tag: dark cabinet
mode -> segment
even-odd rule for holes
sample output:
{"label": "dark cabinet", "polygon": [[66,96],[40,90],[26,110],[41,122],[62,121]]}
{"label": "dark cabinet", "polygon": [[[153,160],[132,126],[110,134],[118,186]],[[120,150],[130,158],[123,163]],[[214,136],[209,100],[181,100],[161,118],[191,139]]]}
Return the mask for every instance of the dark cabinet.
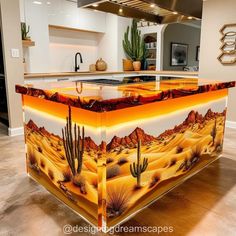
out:
{"label": "dark cabinet", "polygon": [[3,123],[8,126],[9,125],[8,118],[7,100],[6,95],[6,90],[5,81],[4,77],[0,77],[0,122]]}
{"label": "dark cabinet", "polygon": [[0,78],[0,112],[7,112],[7,107],[6,92],[5,82],[4,78]]}

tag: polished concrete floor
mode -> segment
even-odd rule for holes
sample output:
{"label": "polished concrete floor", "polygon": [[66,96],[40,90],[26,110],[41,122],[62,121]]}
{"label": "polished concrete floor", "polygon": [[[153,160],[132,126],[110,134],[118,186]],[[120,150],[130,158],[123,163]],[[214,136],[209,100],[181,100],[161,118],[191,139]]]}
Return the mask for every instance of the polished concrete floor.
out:
{"label": "polished concrete floor", "polygon": [[[236,130],[226,129],[226,135],[223,156],[218,160],[196,175],[135,216],[122,226],[148,226],[173,227],[174,232],[170,233],[160,233],[159,235],[174,235],[219,236],[223,235],[227,236],[236,235]],[[89,226],[86,222],[62,204],[44,189],[26,176],[25,165],[25,160],[23,136],[15,137],[10,137],[6,136],[6,131],[0,124],[0,232],[0,236],[5,235],[44,236],[64,235],[63,230],[64,225],[69,224],[73,226]],[[156,233],[140,233],[137,235],[157,235]],[[128,235],[132,233],[117,233],[114,235]],[[87,233],[77,233],[77,235],[90,235]],[[103,233],[96,233],[100,235]]]}

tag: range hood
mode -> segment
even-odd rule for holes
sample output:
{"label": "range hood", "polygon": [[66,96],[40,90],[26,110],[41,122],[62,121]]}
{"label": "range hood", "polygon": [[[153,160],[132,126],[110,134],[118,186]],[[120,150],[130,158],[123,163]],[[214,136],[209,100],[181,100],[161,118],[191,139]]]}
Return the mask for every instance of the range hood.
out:
{"label": "range hood", "polygon": [[104,0],[100,1],[96,0],[78,0],[78,7],[82,7],[105,12],[112,13],[120,16],[134,18],[160,24],[179,22],[195,19],[201,19],[202,13],[202,0]]}

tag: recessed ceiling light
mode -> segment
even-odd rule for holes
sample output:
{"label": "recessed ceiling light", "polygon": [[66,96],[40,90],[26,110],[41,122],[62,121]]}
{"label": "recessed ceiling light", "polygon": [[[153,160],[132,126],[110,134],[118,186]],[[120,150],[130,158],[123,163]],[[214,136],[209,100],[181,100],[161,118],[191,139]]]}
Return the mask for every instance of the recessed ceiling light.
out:
{"label": "recessed ceiling light", "polygon": [[95,7],[98,7],[98,4],[94,4],[91,6]]}
{"label": "recessed ceiling light", "polygon": [[121,7],[119,10],[119,13],[123,13],[123,9]]}
{"label": "recessed ceiling light", "polygon": [[50,5],[52,3],[48,1],[47,4]]}
{"label": "recessed ceiling light", "polygon": [[33,1],[34,5],[35,4],[41,5],[43,3],[40,1]]}
{"label": "recessed ceiling light", "polygon": [[154,8],[155,6],[155,4],[151,4],[150,7]]}
{"label": "recessed ceiling light", "polygon": [[194,18],[190,16],[186,19],[192,20]]}
{"label": "recessed ceiling light", "polygon": [[177,12],[173,12],[174,15],[177,15],[179,13]]}

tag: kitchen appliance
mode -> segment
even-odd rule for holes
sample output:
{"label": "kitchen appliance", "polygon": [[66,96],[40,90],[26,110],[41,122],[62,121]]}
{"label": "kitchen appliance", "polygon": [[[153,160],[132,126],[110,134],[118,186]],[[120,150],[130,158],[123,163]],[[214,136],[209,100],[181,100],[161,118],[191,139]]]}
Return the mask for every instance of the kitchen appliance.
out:
{"label": "kitchen appliance", "polygon": [[79,80],[76,82],[80,82],[90,84],[98,84],[108,86],[120,86],[129,84],[133,84],[149,82],[156,81],[174,79],[179,79],[177,78],[166,76],[157,76],[143,75],[137,76],[119,77],[108,79],[101,79],[103,78],[97,79]]}
{"label": "kitchen appliance", "polygon": [[201,19],[202,13],[202,0],[140,0],[105,0],[101,1],[95,0],[78,0],[77,2],[79,7],[87,8],[100,11],[116,14],[120,16],[128,17],[143,20],[150,22],[154,22],[158,24],[162,24],[185,21],[192,19]]}

